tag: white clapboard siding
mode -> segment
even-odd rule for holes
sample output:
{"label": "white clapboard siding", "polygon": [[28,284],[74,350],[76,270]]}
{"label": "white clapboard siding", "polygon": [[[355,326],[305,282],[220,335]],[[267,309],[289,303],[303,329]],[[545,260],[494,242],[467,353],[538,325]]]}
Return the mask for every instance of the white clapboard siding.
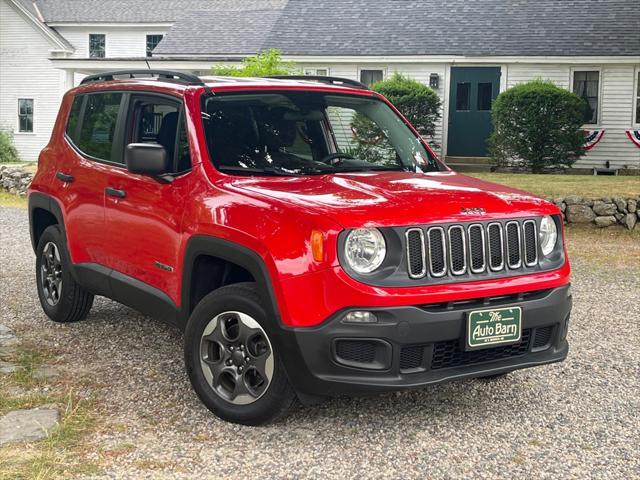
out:
{"label": "white clapboard siding", "polygon": [[[48,59],[53,46],[30,20],[23,17],[9,2],[0,1],[0,128],[13,131],[14,141],[21,159],[28,161],[36,160],[41,149],[48,143],[61,101],[63,80],[63,72],[54,68]],[[18,133],[18,102],[19,98],[34,98],[34,133]]]}
{"label": "white clapboard siding", "polygon": [[[586,70],[594,68],[600,69],[600,76],[601,86],[600,113],[599,126],[584,128],[605,128],[605,134],[602,140],[574,165],[583,168],[604,167],[608,160],[612,168],[640,168],[640,149],[630,142],[624,131],[633,127],[634,89],[634,78],[637,66],[631,65],[592,65],[587,67],[574,67],[574,70]],[[511,87],[517,84],[538,78],[549,80],[564,88],[571,89],[571,69],[570,65],[554,64],[545,65],[529,64],[509,64],[507,68],[507,86]]]}
{"label": "white clapboard siding", "polygon": [[155,27],[141,27],[133,25],[122,27],[105,27],[98,25],[90,27],[81,27],[71,26],[57,27],[56,29],[75,49],[72,58],[88,58],[89,54],[89,34],[106,34],[106,57],[116,58],[139,57],[146,57],[146,35],[165,34],[167,28]]}

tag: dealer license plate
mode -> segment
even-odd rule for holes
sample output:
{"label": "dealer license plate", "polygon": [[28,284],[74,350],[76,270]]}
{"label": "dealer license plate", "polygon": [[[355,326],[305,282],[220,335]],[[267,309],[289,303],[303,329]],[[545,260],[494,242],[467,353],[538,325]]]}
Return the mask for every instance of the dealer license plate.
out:
{"label": "dealer license plate", "polygon": [[491,309],[473,311],[468,314],[468,322],[467,349],[470,349],[516,343],[521,339],[521,327],[522,311],[520,307],[509,307],[505,308]]}

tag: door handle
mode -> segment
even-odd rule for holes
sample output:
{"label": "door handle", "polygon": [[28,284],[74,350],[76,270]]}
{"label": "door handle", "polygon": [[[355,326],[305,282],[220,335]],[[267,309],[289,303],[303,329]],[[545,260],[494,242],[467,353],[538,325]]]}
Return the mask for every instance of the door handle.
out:
{"label": "door handle", "polygon": [[107,187],[104,192],[109,196],[119,198],[125,198],[127,193],[123,190],[116,189],[111,187]]}
{"label": "door handle", "polygon": [[66,174],[60,171],[59,170],[56,174],[56,178],[62,181],[62,182],[69,183],[73,182],[74,178],[72,175]]}

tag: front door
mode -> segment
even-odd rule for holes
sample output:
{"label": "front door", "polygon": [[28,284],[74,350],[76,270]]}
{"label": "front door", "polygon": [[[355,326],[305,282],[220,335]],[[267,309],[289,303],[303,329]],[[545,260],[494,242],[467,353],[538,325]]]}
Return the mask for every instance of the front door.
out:
{"label": "front door", "polygon": [[487,140],[492,131],[491,110],[492,103],[499,93],[501,68],[497,67],[451,67],[451,84],[449,102],[449,113],[447,155],[465,157],[485,157],[487,153]]}

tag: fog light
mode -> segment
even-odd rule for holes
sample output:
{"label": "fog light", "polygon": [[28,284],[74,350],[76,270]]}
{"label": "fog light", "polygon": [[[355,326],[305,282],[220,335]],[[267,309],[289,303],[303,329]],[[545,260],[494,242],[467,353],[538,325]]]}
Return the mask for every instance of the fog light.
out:
{"label": "fog light", "polygon": [[347,323],[375,323],[378,321],[376,316],[372,312],[364,311],[354,311],[350,312],[344,316],[343,321]]}

